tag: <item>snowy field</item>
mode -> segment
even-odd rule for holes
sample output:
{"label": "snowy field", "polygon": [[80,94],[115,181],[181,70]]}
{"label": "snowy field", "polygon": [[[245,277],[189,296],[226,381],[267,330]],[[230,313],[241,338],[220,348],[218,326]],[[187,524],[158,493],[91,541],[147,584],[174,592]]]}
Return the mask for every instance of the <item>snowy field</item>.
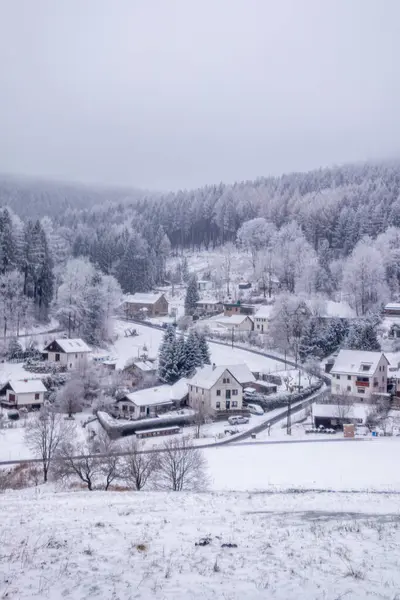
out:
{"label": "snowy field", "polygon": [[[52,492],[42,487],[20,492],[11,492],[0,496],[0,509],[6,517],[1,520],[0,597],[10,599],[137,600],[263,600],[270,597],[279,600],[325,600],[379,598],[383,600],[395,600],[400,588],[399,558],[400,554],[399,497],[394,495],[308,493],[304,494],[180,493]],[[204,536],[209,538],[209,545],[195,546]]]}
{"label": "snowy field", "polygon": [[[149,357],[156,357],[158,353],[158,349],[164,335],[164,331],[141,325],[117,320],[115,324],[115,332],[119,336],[110,349],[110,355],[117,357],[117,369],[123,368],[129,359],[137,359],[143,352],[146,347]],[[258,355],[252,353],[244,349],[234,348],[229,347],[210,342],[209,344],[212,360],[217,365],[224,365],[246,363],[251,370],[261,370],[273,372],[282,370],[283,363]],[[131,328],[135,329],[139,335],[131,337],[125,337],[124,333],[127,328]]]}

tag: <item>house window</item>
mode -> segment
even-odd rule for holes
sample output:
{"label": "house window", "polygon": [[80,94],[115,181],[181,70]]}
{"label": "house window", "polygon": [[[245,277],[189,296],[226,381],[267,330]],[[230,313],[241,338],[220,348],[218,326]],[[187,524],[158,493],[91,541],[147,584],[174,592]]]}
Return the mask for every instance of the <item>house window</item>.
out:
{"label": "house window", "polygon": [[224,384],[228,383],[228,384],[230,383],[230,379],[228,378],[223,378],[223,382]]}
{"label": "house window", "polygon": [[340,379],[340,375],[336,375],[336,378],[339,379]]}
{"label": "house window", "polygon": [[57,353],[55,355],[55,361],[58,362],[60,361],[60,355],[61,354]]}
{"label": "house window", "polygon": [[192,392],[193,390],[193,386],[191,384],[190,388]]}
{"label": "house window", "polygon": [[198,387],[196,387],[196,393],[198,393]]}
{"label": "house window", "polygon": [[350,392],[351,390],[351,386],[347,386],[347,391]]}
{"label": "house window", "polygon": [[216,390],[216,395],[219,396],[221,396],[221,390],[219,389]]}
{"label": "house window", "polygon": [[15,403],[15,394],[9,394],[9,400],[11,404],[11,402]]}
{"label": "house window", "polygon": [[216,408],[219,409],[220,409],[220,402],[216,402]]}
{"label": "house window", "polygon": [[77,359],[78,358],[78,354],[75,354],[75,358]]}
{"label": "house window", "polygon": [[140,409],[140,413],[145,413],[146,409],[146,408],[145,406],[141,406]]}
{"label": "house window", "polygon": [[351,375],[348,375],[347,378],[349,380],[351,380]]}
{"label": "house window", "polygon": [[231,390],[228,390],[227,388],[225,395],[226,399],[230,399],[231,397]]}
{"label": "house window", "polygon": [[226,382],[226,378],[223,378],[223,384],[227,383]]}
{"label": "house window", "polygon": [[35,393],[35,400],[39,400],[40,398],[40,394],[39,393]]}
{"label": "house window", "polygon": [[232,392],[232,394],[233,396],[238,395],[238,391],[237,389],[233,389]]}
{"label": "house window", "polygon": [[360,394],[365,394],[365,389],[363,388],[357,388],[357,392]]}
{"label": "house window", "polygon": [[202,395],[204,395],[204,389],[202,389]]}
{"label": "house window", "polygon": [[238,402],[236,401],[232,401],[232,408],[234,408],[238,406]]}
{"label": "house window", "polygon": [[367,365],[363,364],[362,367],[362,371],[369,371],[370,369],[370,365]]}

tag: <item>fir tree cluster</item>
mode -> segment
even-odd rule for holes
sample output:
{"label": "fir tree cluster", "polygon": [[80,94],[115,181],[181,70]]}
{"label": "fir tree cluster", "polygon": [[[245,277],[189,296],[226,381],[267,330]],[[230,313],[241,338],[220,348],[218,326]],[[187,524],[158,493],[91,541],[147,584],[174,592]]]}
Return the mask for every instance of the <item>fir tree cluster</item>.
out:
{"label": "fir tree cluster", "polygon": [[158,374],[161,381],[169,384],[173,384],[182,377],[189,377],[193,375],[197,367],[201,367],[206,364],[210,364],[210,354],[208,344],[205,335],[194,330],[189,333],[185,339],[184,335],[177,336],[175,327],[169,326],[164,335],[162,343],[159,350],[159,365]]}

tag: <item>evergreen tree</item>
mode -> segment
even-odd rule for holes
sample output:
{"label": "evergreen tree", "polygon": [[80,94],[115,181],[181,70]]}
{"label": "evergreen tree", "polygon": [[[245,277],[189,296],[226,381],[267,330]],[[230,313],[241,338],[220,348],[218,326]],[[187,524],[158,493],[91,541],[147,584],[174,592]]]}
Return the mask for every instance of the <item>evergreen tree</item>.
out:
{"label": "evergreen tree", "polygon": [[315,318],[311,318],[305,326],[301,340],[300,339],[299,352],[300,358],[302,362],[309,357],[317,357],[321,358],[324,354],[323,343],[323,337],[321,336],[322,330],[322,324]]}
{"label": "evergreen tree", "polygon": [[198,341],[198,345],[200,352],[201,359],[202,365],[209,364],[211,364],[210,352],[208,343],[206,337],[204,333],[196,332],[195,333]]}
{"label": "evergreen tree", "polygon": [[6,208],[0,212],[0,256],[1,260],[0,267],[0,273],[3,274],[14,269],[17,266],[16,261],[15,250],[16,246],[13,234],[13,226],[10,213]]}
{"label": "evergreen tree", "polygon": [[176,332],[174,326],[169,326],[164,335],[163,341],[159,350],[159,362],[158,375],[162,382],[171,384],[175,382],[179,377],[177,362],[177,351]]}
{"label": "evergreen tree", "polygon": [[349,332],[344,342],[343,347],[354,350],[375,351],[380,351],[381,349],[377,336],[376,325],[369,320],[361,321],[362,320],[353,322],[350,326]]}
{"label": "evergreen tree", "polygon": [[190,278],[188,283],[185,300],[185,311],[187,315],[192,315],[195,311],[196,307],[196,303],[199,301],[200,297],[198,291],[198,283],[196,274],[193,274]]}
{"label": "evergreen tree", "polygon": [[203,359],[201,350],[199,346],[199,341],[197,336],[195,332],[191,331],[187,337],[186,342],[185,348],[186,354],[186,376],[189,377],[192,375],[197,367],[203,366]]}
{"label": "evergreen tree", "polygon": [[176,360],[178,376],[179,378],[186,375],[187,367],[186,343],[183,334],[176,340]]}
{"label": "evergreen tree", "polygon": [[130,238],[125,251],[118,268],[117,273],[117,278],[122,288],[125,293],[145,292],[150,290],[153,285],[154,279],[153,275],[154,271],[149,248],[147,243],[140,234],[134,234]]}

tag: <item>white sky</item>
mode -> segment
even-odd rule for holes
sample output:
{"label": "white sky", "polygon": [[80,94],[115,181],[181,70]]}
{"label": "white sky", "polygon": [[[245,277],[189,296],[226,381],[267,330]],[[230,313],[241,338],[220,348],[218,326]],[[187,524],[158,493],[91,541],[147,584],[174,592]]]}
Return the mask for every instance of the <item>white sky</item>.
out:
{"label": "white sky", "polygon": [[400,0],[0,0],[0,171],[107,184],[125,184],[156,189],[175,189],[222,181],[232,181],[356,160],[400,156]]}

